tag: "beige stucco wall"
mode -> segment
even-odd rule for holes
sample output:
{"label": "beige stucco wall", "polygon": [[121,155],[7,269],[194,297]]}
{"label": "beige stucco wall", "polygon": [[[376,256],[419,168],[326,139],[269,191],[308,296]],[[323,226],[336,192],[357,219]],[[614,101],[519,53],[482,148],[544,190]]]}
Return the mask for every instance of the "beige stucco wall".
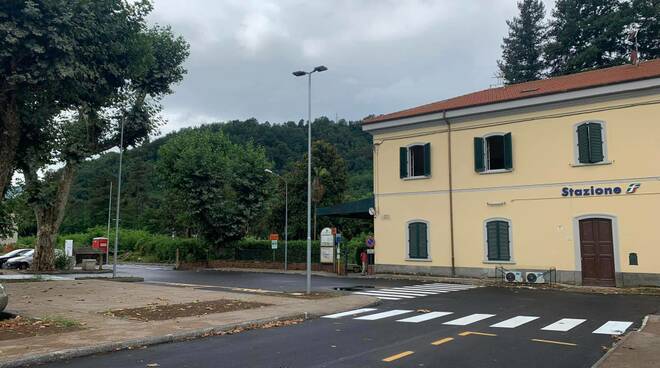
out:
{"label": "beige stucco wall", "polygon": [[[455,257],[457,267],[492,268],[496,265],[485,261],[484,220],[496,217],[511,220],[513,264],[503,265],[511,269],[546,269],[554,267],[560,270],[579,271],[579,241],[575,233],[576,217],[591,214],[607,214],[614,219],[616,272],[660,273],[660,231],[656,231],[660,220],[660,112],[660,91],[648,93],[538,108],[452,122],[452,145]],[[371,132],[374,136],[374,188],[376,199],[375,235],[377,243],[376,264],[450,267],[448,144],[446,124],[439,121],[421,126]],[[494,132],[512,133],[514,171],[504,173],[480,174],[474,171],[473,138]],[[575,166],[575,125],[586,120],[597,120],[605,122],[605,128],[608,165]],[[431,142],[432,174],[430,179],[404,180],[399,178],[399,147],[411,144]],[[406,259],[406,223],[414,219],[426,220],[430,226],[430,261],[412,261]],[[561,187],[581,188],[584,184],[627,187],[630,182],[641,182],[641,188],[634,194],[578,198],[561,197]],[[639,257],[639,266],[627,265],[629,252],[636,252]]]}

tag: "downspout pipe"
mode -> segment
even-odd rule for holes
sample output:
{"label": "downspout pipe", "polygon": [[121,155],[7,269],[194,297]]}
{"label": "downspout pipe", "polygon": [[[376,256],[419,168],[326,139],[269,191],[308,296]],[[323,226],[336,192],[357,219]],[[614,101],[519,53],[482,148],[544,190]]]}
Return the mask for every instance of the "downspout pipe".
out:
{"label": "downspout pipe", "polygon": [[447,124],[448,140],[448,179],[449,201],[449,209],[450,231],[450,241],[451,263],[451,273],[452,277],[456,277],[455,256],[454,233],[454,222],[453,199],[452,158],[452,154],[451,125],[450,121],[446,118],[446,110],[443,110],[442,115],[442,120]]}

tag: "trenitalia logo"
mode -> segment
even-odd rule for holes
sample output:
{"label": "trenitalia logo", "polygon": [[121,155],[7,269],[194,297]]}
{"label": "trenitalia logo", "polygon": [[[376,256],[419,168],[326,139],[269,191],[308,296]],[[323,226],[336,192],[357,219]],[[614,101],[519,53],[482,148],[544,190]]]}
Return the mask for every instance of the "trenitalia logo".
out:
{"label": "trenitalia logo", "polygon": [[[591,196],[614,195],[618,195],[624,192],[622,187],[616,186],[612,187],[594,186],[588,187],[575,189],[568,187],[563,187],[560,194],[564,197],[580,197]],[[632,183],[628,185],[625,193],[629,194],[633,194],[641,187],[641,183]]]}

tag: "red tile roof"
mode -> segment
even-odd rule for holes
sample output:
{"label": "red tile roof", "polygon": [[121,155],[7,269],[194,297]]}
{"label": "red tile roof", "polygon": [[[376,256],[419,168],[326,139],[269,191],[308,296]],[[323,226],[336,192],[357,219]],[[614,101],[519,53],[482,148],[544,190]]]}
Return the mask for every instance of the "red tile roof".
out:
{"label": "red tile roof", "polygon": [[364,124],[379,122],[439,112],[508,101],[572,91],[638,80],[660,77],[660,58],[634,65],[629,64],[540,80],[533,81],[484,90],[396,112],[365,119]]}

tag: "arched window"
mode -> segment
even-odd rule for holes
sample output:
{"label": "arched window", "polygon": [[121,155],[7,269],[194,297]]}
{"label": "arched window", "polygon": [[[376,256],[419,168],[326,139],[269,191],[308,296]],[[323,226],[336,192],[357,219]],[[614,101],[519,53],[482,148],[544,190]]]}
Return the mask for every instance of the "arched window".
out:
{"label": "arched window", "polygon": [[512,260],[511,255],[511,230],[510,221],[505,219],[490,219],[485,222],[485,231],[487,259],[489,261],[501,261],[508,262]]}
{"label": "arched window", "polygon": [[421,221],[408,222],[408,259],[429,259],[428,244],[428,223]]}
{"label": "arched window", "polygon": [[576,160],[579,164],[588,164],[601,163],[606,161],[606,147],[604,123],[599,121],[589,121],[578,124],[575,129],[575,137],[576,151],[577,155]]}

